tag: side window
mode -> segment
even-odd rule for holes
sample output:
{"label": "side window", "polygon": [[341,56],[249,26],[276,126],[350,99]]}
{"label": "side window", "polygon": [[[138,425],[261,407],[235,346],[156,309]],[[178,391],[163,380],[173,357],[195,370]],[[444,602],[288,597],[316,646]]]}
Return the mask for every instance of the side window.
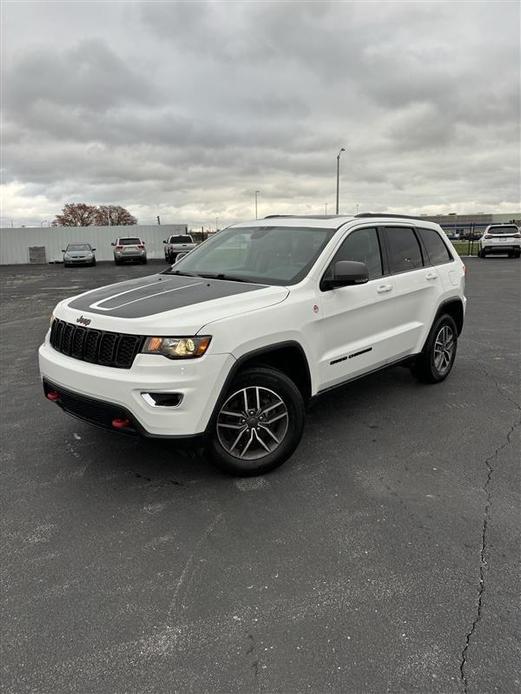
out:
{"label": "side window", "polygon": [[362,262],[366,264],[369,272],[369,280],[374,279],[382,276],[382,262],[377,232],[375,228],[366,228],[352,231],[345,240],[335,255],[332,262],[347,260]]}
{"label": "side window", "polygon": [[417,230],[427,251],[431,263],[434,265],[444,264],[453,260],[452,256],[439,234],[435,230],[422,228]]}
{"label": "side window", "polygon": [[391,273],[399,273],[416,269],[423,266],[422,256],[420,246],[412,228],[404,227],[386,227],[385,231],[386,235],[389,257],[389,262]]}

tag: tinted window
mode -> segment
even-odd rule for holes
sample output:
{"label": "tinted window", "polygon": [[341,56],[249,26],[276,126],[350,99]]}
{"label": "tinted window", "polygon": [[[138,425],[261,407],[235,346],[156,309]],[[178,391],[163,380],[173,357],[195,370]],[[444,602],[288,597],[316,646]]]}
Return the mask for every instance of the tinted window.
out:
{"label": "tinted window", "polygon": [[179,235],[175,236],[171,236],[170,243],[192,243],[192,239],[190,236],[186,235]]}
{"label": "tinted window", "polygon": [[369,273],[369,279],[377,278],[382,276],[382,264],[379,243],[377,233],[375,228],[366,228],[352,232],[346,239],[334,257],[333,263],[339,261],[348,260],[366,263]]}
{"label": "tinted window", "polygon": [[518,233],[519,229],[514,225],[509,226],[505,225],[503,226],[494,226],[490,227],[486,233],[490,234],[499,235],[503,234],[510,235]]}
{"label": "tinted window", "polygon": [[141,242],[139,238],[120,238],[119,241],[119,245],[137,245],[141,244]]}
{"label": "tinted window", "polygon": [[389,261],[391,272],[396,273],[412,270],[423,266],[421,250],[413,229],[402,227],[387,227],[386,231],[389,256]]}
{"label": "tinted window", "polygon": [[441,237],[435,230],[429,229],[418,229],[418,232],[426,248],[430,262],[434,265],[446,263],[453,259]]}

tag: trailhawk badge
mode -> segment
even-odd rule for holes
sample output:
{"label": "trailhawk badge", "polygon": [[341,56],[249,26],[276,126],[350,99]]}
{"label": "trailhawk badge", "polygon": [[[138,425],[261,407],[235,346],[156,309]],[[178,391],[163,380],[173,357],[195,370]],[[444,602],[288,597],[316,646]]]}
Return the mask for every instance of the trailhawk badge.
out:
{"label": "trailhawk badge", "polygon": [[84,318],[83,315],[78,318],[77,318],[76,322],[85,326],[87,326],[91,323],[91,319]]}

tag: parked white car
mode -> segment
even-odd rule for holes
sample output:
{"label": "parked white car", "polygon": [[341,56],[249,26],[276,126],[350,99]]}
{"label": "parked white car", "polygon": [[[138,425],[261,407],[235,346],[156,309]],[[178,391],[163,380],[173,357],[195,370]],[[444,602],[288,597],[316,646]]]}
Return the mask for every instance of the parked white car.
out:
{"label": "parked white car", "polygon": [[479,240],[479,248],[478,253],[479,257],[484,258],[488,255],[506,254],[510,257],[520,258],[521,254],[521,236],[520,229],[514,224],[494,224],[487,227],[483,235]]}
{"label": "parked white car", "polygon": [[204,437],[214,461],[228,472],[241,475],[261,474],[281,464],[293,453],[303,433],[306,405],[317,396],[361,376],[395,364],[409,364],[419,379],[432,384],[445,380],[452,368],[465,315],[465,267],[439,225],[412,218],[364,214],[353,217],[273,217],[237,224],[220,232],[163,273],[100,288],[60,302],[54,310],[52,325],[38,354],[45,396],[71,414],[107,428],[154,437]]}
{"label": "parked white car", "polygon": [[138,237],[121,237],[111,244],[114,248],[113,252],[114,258],[114,262],[116,265],[121,264],[124,262],[135,261],[145,264],[147,263],[147,255],[144,241]]}

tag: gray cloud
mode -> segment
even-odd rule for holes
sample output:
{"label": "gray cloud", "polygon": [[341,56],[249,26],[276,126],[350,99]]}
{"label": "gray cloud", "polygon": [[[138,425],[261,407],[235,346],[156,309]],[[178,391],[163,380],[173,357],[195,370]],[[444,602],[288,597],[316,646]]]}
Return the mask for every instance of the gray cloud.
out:
{"label": "gray cloud", "polygon": [[[263,213],[322,211],[326,201],[333,207],[335,155],[341,145],[347,146],[342,172],[343,207],[350,212],[357,206],[402,211],[519,208],[520,78],[519,6],[515,3],[488,4],[411,3],[171,2],[103,4],[103,18],[98,17],[101,5],[49,3],[10,5],[4,10],[9,30],[4,65],[4,210],[22,223],[37,222],[34,199],[41,201],[42,217],[58,210],[66,200],[124,204],[144,222],[153,220],[159,208],[174,221],[205,222],[251,216],[253,190],[260,189]],[[54,32],[61,40],[42,45],[31,26]]]}

